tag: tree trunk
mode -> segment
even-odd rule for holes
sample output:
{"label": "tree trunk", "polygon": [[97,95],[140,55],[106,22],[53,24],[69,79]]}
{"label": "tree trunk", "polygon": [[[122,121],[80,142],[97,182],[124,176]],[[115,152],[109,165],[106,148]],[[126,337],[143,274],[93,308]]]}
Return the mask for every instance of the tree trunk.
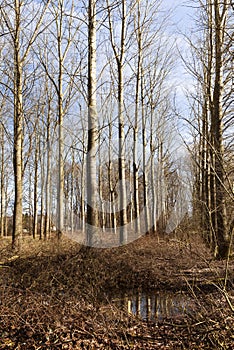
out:
{"label": "tree trunk", "polygon": [[215,203],[217,228],[216,234],[218,247],[217,258],[225,258],[228,256],[229,248],[229,243],[227,231],[226,212],[224,190],[224,158],[223,135],[223,67],[223,36],[224,34],[227,8],[226,1],[221,4],[219,0],[215,0],[214,3],[215,27],[215,76],[213,96],[213,108],[211,116],[211,130],[213,137],[213,148],[215,179]]}
{"label": "tree trunk", "polygon": [[15,24],[14,47],[14,142],[13,157],[14,173],[15,195],[14,205],[13,224],[12,243],[12,247],[15,248],[18,242],[17,242],[22,233],[22,215],[23,207],[22,202],[23,180],[22,154],[23,142],[23,126],[22,83],[22,62],[20,56],[20,13],[20,9],[21,5],[19,0],[15,0]]}
{"label": "tree trunk", "polygon": [[119,203],[120,207],[119,206],[120,214],[120,244],[124,244],[127,243],[127,233],[126,226],[127,224],[126,193],[125,163],[125,147],[124,143],[125,139],[124,134],[124,128],[123,109],[124,105],[123,104],[123,73],[122,68],[123,68],[121,63],[119,63],[118,70],[118,104],[119,108],[118,109],[119,131],[119,199],[120,199]]}
{"label": "tree trunk", "polygon": [[0,208],[1,206],[1,211],[0,230],[1,230],[0,235],[1,236],[3,237],[5,234],[5,218],[6,214],[5,205],[5,182],[4,169],[5,151],[4,143],[5,141],[4,129],[2,125],[3,124],[0,124],[0,128],[1,148],[1,203]]}
{"label": "tree trunk", "polygon": [[22,232],[22,221],[23,205],[22,201],[23,183],[23,124],[24,120],[23,113],[23,94],[22,90],[23,80],[23,65],[35,40],[42,22],[45,13],[51,1],[49,0],[45,3],[37,21],[33,31],[30,36],[27,36],[27,43],[22,46],[21,28],[21,11],[24,4],[22,0],[14,0],[14,28],[12,28],[10,21],[7,21],[8,15],[4,16],[6,25],[13,38],[14,62],[14,135],[13,158],[15,195],[14,202],[13,222],[12,243],[12,247],[15,248],[18,240]]}
{"label": "tree trunk", "polygon": [[[143,200],[144,220],[145,224],[144,231],[145,233],[149,233],[150,228],[149,217],[149,213],[148,192],[148,173],[146,155],[146,148],[147,144],[146,135],[146,122],[144,101],[143,92],[143,80],[141,80],[141,101],[142,121],[142,143],[143,163]],[[143,78],[143,69],[141,69],[141,74]]]}
{"label": "tree trunk", "polygon": [[126,190],[125,165],[126,167],[125,152],[125,146],[124,123],[124,90],[123,69],[123,65],[125,50],[125,43],[126,9],[126,5],[125,0],[122,0],[121,7],[122,5],[121,12],[122,17],[121,30],[121,40],[120,55],[116,55],[118,74],[118,112],[119,134],[119,182],[120,216],[120,244],[124,244],[127,243],[127,219],[127,209]]}
{"label": "tree trunk", "polygon": [[[150,170],[151,190],[151,198],[152,196],[151,205],[151,231],[155,233],[157,224],[156,221],[156,195],[155,176],[155,163],[154,165],[155,159],[155,146],[153,140],[153,110],[151,107],[150,115],[151,113],[150,122]],[[162,188],[158,186],[158,193],[162,194]]]}
{"label": "tree trunk", "polygon": [[126,19],[126,0],[121,0],[119,7],[119,12],[121,17],[120,34],[120,43],[118,49],[115,39],[113,24],[111,16],[111,11],[109,1],[107,0],[108,15],[109,25],[110,39],[112,48],[116,62],[117,67],[118,101],[118,163],[119,185],[119,211],[120,223],[119,242],[121,245],[127,243],[128,238],[127,227],[127,209],[126,186],[126,178],[125,169],[126,165],[125,154],[125,144],[124,121],[124,89],[123,68],[125,52]]}
{"label": "tree trunk", "polygon": [[140,218],[139,195],[139,180],[138,182],[139,174],[138,149],[138,139],[139,107],[139,103],[140,83],[141,79],[142,49],[142,37],[140,23],[140,5],[139,0],[137,2],[137,21],[136,25],[137,29],[136,36],[137,36],[138,52],[137,66],[136,83],[135,107],[135,123],[133,133],[133,184],[134,192],[133,197],[134,209],[135,231],[137,235],[140,230]]}
{"label": "tree trunk", "polygon": [[58,153],[58,199],[57,226],[57,230],[58,238],[60,238],[63,232],[64,228],[64,144],[63,121],[64,116],[63,105],[63,73],[64,67],[63,69],[64,60],[65,56],[62,51],[62,38],[63,32],[62,34],[63,10],[64,12],[63,5],[63,0],[59,5],[59,19],[56,23],[57,27],[57,34],[58,56],[59,71],[58,80],[58,87],[57,91],[58,97]]}
{"label": "tree trunk", "polygon": [[45,241],[48,237],[47,237],[44,225],[45,224],[44,209],[44,198],[45,180],[45,151],[46,151],[43,144],[41,146],[41,141],[39,144],[39,149],[40,165],[41,177],[40,175],[41,183],[41,193],[40,212],[40,226],[39,237],[41,241],[42,237],[43,237]]}
{"label": "tree trunk", "polygon": [[45,194],[45,231],[44,235],[47,236],[50,234],[51,228],[51,146],[52,148],[51,141],[51,127],[50,112],[51,114],[50,108],[50,104],[48,107],[47,123],[46,132],[46,145],[47,143],[46,151],[47,155],[46,156],[46,173]]}
{"label": "tree trunk", "polygon": [[113,182],[113,168],[112,155],[113,157],[112,150],[112,125],[110,120],[109,122],[109,131],[108,136],[109,140],[108,157],[109,157],[108,164],[108,172],[109,192],[109,225],[112,229],[113,227],[113,231],[116,235],[117,220],[116,219],[116,209],[115,196]]}
{"label": "tree trunk", "polygon": [[38,185],[38,143],[37,136],[36,134],[35,151],[35,158],[34,165],[35,163],[34,174],[34,202],[33,219],[33,238],[35,239],[37,234],[38,224]]}
{"label": "tree trunk", "polygon": [[88,35],[88,48],[89,52],[88,63],[88,137],[87,160],[87,181],[86,185],[87,191],[87,222],[86,241],[87,245],[92,246],[94,243],[94,235],[95,229],[98,225],[97,214],[97,205],[96,201],[97,187],[97,182],[96,178],[97,174],[96,165],[96,158],[97,126],[96,92],[96,0],[89,0],[88,17],[89,22]]}

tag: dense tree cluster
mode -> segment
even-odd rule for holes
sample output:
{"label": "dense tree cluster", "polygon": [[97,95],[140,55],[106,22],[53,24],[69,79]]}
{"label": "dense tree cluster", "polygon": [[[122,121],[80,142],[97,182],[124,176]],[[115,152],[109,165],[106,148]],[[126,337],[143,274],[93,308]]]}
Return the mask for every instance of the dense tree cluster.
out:
{"label": "dense tree cluster", "polygon": [[190,41],[194,55],[194,61],[189,68],[190,72],[195,76],[197,83],[197,92],[192,96],[193,104],[193,124],[196,129],[195,150],[194,154],[196,181],[194,197],[194,207],[197,211],[204,237],[217,257],[223,258],[229,256],[234,224],[233,217],[233,176],[234,172],[233,163],[233,124],[234,120],[233,109],[233,56],[231,52],[233,48],[233,9],[228,1],[217,1],[199,2],[199,33],[194,41]]}
{"label": "dense tree cluster", "polygon": [[[233,201],[233,174],[230,163],[233,153],[232,140],[230,136],[233,122],[231,94],[233,90],[232,61],[232,42],[233,36],[231,15],[233,11],[230,1],[198,1],[200,23],[198,36],[189,38],[193,60],[183,59],[197,86],[196,92],[190,95],[191,116],[186,118],[192,128],[194,138],[190,153],[183,147],[178,135],[176,113],[173,106],[174,96],[174,68],[178,58],[174,37],[169,26],[169,13],[165,10],[163,2],[152,0],[119,1],[109,0],[82,2],[71,0],[26,1],[16,0],[12,2],[2,0],[0,4],[0,24],[1,28],[0,47],[0,94],[1,224],[1,235],[12,233],[14,247],[25,228],[34,236],[47,237],[52,229],[56,229],[59,237],[63,232],[84,232],[87,245],[94,245],[101,232],[118,233],[118,242],[122,244],[128,242],[133,231],[135,238],[144,233],[157,230],[168,232],[176,227],[185,214],[198,216],[204,236],[217,256],[223,257],[228,254],[234,224],[232,211]],[[193,196],[191,211],[190,200]]]}

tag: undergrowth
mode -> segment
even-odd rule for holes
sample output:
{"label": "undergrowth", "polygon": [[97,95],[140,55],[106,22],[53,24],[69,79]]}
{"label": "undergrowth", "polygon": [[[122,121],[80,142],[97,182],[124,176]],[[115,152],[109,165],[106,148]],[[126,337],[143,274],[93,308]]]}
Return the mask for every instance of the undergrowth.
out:
{"label": "undergrowth", "polygon": [[[22,241],[20,251],[12,251],[8,239],[0,240],[0,349],[160,349],[233,349],[234,341],[234,316],[232,308],[233,302],[233,274],[229,279],[228,302],[221,284],[225,273],[225,262],[214,262],[198,237],[187,244],[177,238],[167,239],[150,236],[146,236],[133,243],[123,247],[108,249],[91,249],[64,238],[59,241],[53,238],[45,242],[26,238]],[[128,314],[127,310],[113,303],[112,296],[124,291],[135,290],[167,290],[174,291],[183,290],[193,298],[194,312],[176,317],[153,322],[145,322],[138,317]],[[233,269],[232,261],[229,270]]]}

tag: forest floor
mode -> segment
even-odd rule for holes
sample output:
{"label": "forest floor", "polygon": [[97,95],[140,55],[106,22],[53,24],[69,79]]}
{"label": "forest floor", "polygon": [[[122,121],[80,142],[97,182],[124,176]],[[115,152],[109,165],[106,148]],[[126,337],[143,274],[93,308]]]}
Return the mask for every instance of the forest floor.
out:
{"label": "forest floor", "polygon": [[[186,239],[182,236],[161,237],[150,235],[144,236],[128,245],[116,248],[103,249],[87,248],[65,237],[58,242],[55,238],[44,241],[34,240],[30,237],[23,238],[20,251],[12,251],[10,239],[0,239],[0,349],[47,349],[147,349],[234,349],[234,260],[230,260],[227,267],[226,261],[214,261],[198,234],[190,234]],[[138,314],[129,313],[128,309],[133,303],[128,296],[135,295],[158,295],[162,293],[171,296],[163,301],[166,310],[170,299],[173,307],[173,296],[184,295],[188,311],[166,313],[158,317],[144,319]],[[156,302],[156,298],[146,299],[149,309],[153,306],[148,303]],[[158,314],[154,305],[154,314]]]}

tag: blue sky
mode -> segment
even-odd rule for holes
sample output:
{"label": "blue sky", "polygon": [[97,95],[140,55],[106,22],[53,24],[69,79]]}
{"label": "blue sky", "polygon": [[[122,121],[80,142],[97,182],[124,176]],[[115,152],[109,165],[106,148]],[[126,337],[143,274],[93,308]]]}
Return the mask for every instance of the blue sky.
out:
{"label": "blue sky", "polygon": [[191,29],[191,27],[193,24],[193,18],[196,10],[194,8],[194,3],[193,1],[177,0],[171,1],[173,0],[162,0],[162,7],[166,6],[164,7],[167,9],[173,9],[173,21],[178,29],[178,31],[187,32]]}

